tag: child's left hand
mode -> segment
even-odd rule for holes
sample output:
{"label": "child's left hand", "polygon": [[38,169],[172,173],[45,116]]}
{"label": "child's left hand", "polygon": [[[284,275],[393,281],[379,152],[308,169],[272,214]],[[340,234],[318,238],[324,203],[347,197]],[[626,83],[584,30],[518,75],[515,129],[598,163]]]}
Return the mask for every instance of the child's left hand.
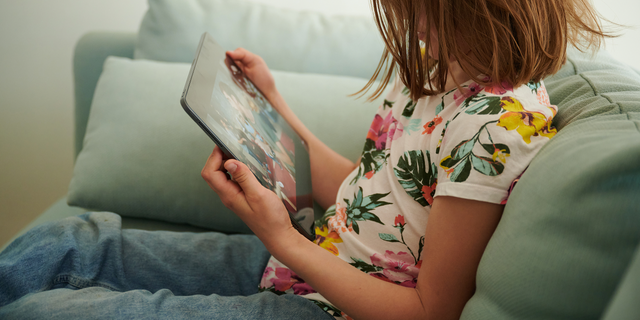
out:
{"label": "child's left hand", "polygon": [[[246,165],[236,160],[225,160],[220,149],[216,146],[206,162],[201,174],[210,187],[219,195],[224,205],[238,215],[260,239],[268,247],[276,245],[276,242],[281,241],[291,235],[297,234],[290,221],[289,215],[280,198],[273,192],[263,187]],[[233,180],[228,179],[225,169],[232,175]]]}

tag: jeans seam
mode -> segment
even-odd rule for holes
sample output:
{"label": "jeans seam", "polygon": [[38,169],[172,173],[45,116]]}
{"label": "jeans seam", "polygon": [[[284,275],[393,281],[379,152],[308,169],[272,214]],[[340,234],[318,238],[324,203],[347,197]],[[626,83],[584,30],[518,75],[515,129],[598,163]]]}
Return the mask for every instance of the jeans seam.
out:
{"label": "jeans seam", "polygon": [[99,282],[78,277],[72,275],[68,275],[62,274],[64,275],[59,275],[55,277],[52,283],[52,287],[58,284],[67,284],[77,288],[82,289],[90,287],[101,287],[113,291],[121,291],[109,285]]}

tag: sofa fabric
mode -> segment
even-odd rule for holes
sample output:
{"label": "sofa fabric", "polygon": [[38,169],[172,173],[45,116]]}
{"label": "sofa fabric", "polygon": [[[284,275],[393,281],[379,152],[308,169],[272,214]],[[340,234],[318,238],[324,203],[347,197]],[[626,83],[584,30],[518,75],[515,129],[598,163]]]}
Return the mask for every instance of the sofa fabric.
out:
{"label": "sofa fabric", "polygon": [[[184,223],[231,232],[249,231],[221,207],[198,174],[213,145],[181,109],[178,101],[188,69],[186,64],[110,59],[100,77],[107,55],[191,63],[200,34],[207,30],[227,49],[243,46],[264,56],[270,66],[287,72],[274,72],[278,86],[300,118],[322,139],[352,159],[358,154],[375,107],[346,99],[345,95],[359,89],[366,81],[342,76],[368,78],[380,58],[382,45],[370,18],[331,16],[314,13],[279,10],[241,0],[150,0],[139,34],[94,33],[86,36],[77,45],[74,63],[76,99],[76,146],[79,153],[69,194],[69,203],[91,209],[113,211],[123,216],[129,227],[147,229],[175,228],[176,232],[204,230],[174,223]],[[567,63],[557,74],[545,80],[551,100],[560,109],[554,121],[559,132],[538,154],[513,190],[502,219],[483,256],[477,275],[477,291],[465,308],[461,319],[637,319],[640,239],[640,83],[640,74],[601,52],[594,57],[571,50]],[[31,225],[80,213],[85,210],[67,206],[62,199]],[[135,107],[158,112],[150,123],[140,124]],[[362,123],[338,122],[360,117]],[[353,130],[342,136],[336,134],[346,128]],[[312,73],[336,74],[321,76]]]}
{"label": "sofa fabric", "polygon": [[271,69],[287,71],[355,76],[370,79],[381,57],[384,46],[372,18],[368,16],[350,15],[334,15],[315,12],[286,10],[246,0],[185,0],[181,1],[161,0],[149,0],[149,11],[144,16],[139,32],[134,55],[135,59],[147,59],[177,62],[191,62],[195,55],[196,48],[202,33],[208,31],[225,50],[232,50],[238,47],[243,47],[262,56]]}
{"label": "sofa fabric", "polygon": [[[177,223],[183,223],[225,232],[251,232],[237,216],[223,206],[219,198],[200,176],[200,171],[215,145],[183,110],[179,101],[191,65],[183,63],[172,63],[111,57],[106,61],[95,91],[82,151],[78,155],[68,193],[68,201],[70,205],[97,211],[111,211],[127,217],[145,218]],[[274,77],[283,95],[291,107],[317,136],[334,149],[355,161],[360,153],[369,124],[380,100],[368,102],[347,96],[363,87],[367,80],[359,78],[274,71]],[[344,135],[354,138],[345,141]]]}
{"label": "sofa fabric", "polygon": [[626,66],[617,62],[603,52],[592,58],[588,55],[572,51],[569,60],[560,72],[545,80],[551,100],[559,109],[555,121],[559,132],[537,155],[514,189],[507,204],[501,221],[484,254],[478,270],[476,293],[466,306],[461,319],[598,319],[602,314],[632,258],[640,239],[640,131],[640,77]]}

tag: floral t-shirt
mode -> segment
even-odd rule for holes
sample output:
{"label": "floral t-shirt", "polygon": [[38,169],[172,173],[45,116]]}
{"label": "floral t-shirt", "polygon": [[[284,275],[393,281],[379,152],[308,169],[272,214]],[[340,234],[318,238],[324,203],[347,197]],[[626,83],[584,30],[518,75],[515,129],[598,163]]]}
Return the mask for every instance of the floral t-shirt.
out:
{"label": "floral t-shirt", "polygon": [[[499,204],[504,204],[512,187],[537,152],[557,132],[550,124],[558,109],[551,105],[543,83],[530,83],[514,89],[506,84],[496,87],[484,87],[470,80],[462,85],[463,90],[455,89],[436,96],[427,96],[415,101],[410,100],[408,89],[397,79],[394,87],[377,111],[366,138],[360,164],[345,180],[340,187],[335,205],[328,209],[323,218],[316,222],[316,243],[361,271],[381,280],[408,287],[415,287],[421,265],[427,219],[435,197],[444,195]],[[260,285],[261,290],[279,293],[292,293],[306,297],[337,318],[349,317],[331,304],[292,271],[272,257],[267,266]]]}

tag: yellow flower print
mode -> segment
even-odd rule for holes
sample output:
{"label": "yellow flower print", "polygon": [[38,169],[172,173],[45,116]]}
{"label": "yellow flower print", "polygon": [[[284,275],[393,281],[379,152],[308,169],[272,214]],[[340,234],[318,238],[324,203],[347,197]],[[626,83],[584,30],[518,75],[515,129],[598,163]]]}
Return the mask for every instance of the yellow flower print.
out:
{"label": "yellow flower print", "polygon": [[530,111],[525,110],[521,103],[517,100],[510,97],[504,97],[501,101],[501,105],[503,109],[509,111],[501,116],[497,125],[503,127],[507,130],[516,130],[522,137],[525,143],[529,144],[531,141],[531,137],[540,135],[549,138],[553,137],[557,132],[556,128],[551,127],[551,117],[547,118],[543,113]]}
{"label": "yellow flower print", "polygon": [[492,156],[492,160],[495,161],[498,159],[503,163],[506,163],[506,157],[508,157],[511,155],[508,153],[506,153],[506,149],[503,149],[495,148],[495,150]]}
{"label": "yellow flower print", "polygon": [[340,253],[333,243],[341,243],[344,241],[340,237],[337,232],[333,231],[329,231],[328,227],[325,225],[323,225],[322,228],[316,227],[315,231],[316,235],[316,244],[332,253],[337,256]]}

